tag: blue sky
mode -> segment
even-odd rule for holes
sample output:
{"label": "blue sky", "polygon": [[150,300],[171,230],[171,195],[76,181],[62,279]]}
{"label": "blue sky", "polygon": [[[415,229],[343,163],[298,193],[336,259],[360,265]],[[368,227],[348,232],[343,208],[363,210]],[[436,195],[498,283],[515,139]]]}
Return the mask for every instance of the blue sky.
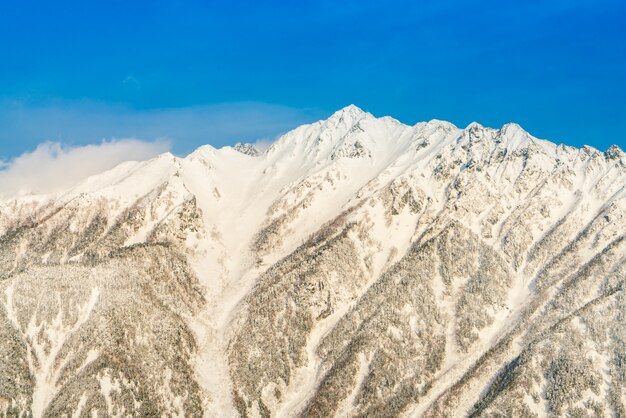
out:
{"label": "blue sky", "polygon": [[409,124],[437,117],[464,127],[472,121],[495,127],[514,120],[535,136],[578,146],[589,144],[605,150],[612,142],[626,148],[626,2],[606,0],[530,1],[301,1],[297,2],[255,1],[21,1],[2,1],[0,8],[0,159],[9,160],[49,140],[75,147],[112,138],[133,137],[149,141],[166,137],[175,153],[184,154],[204,143],[220,146],[240,141],[267,140],[302,123],[323,118],[351,102],[378,116],[389,115]]}

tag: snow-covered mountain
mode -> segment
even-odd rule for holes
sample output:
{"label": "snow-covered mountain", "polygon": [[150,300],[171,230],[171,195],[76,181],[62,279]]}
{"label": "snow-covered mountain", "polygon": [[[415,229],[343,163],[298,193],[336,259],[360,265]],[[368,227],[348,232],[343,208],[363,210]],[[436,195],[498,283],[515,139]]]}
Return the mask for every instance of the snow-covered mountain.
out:
{"label": "snow-covered mountain", "polygon": [[615,145],[604,153],[589,147],[578,149],[534,138],[513,123],[494,130],[474,123],[464,129],[436,120],[409,127],[389,117],[377,118],[351,105],[325,120],[290,131],[262,153],[249,144],[217,149],[205,145],[183,159],[167,153],[149,161],[128,162],[56,195],[24,196],[0,203],[0,411],[6,416],[268,416],[452,416],[626,416],[626,240],[626,155]]}

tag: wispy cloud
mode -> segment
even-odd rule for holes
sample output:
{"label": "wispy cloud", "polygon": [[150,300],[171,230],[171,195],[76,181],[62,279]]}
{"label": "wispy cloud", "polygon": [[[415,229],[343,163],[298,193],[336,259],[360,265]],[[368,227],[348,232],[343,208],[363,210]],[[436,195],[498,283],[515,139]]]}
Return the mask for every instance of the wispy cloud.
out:
{"label": "wispy cloud", "polygon": [[262,138],[253,142],[254,147],[260,151],[262,152],[265,151],[270,148],[270,147],[276,140],[276,138],[271,139],[269,138]]}
{"label": "wispy cloud", "polygon": [[138,79],[130,75],[123,79],[122,84],[129,84],[133,86],[136,90],[140,90],[141,88],[141,84]]}
{"label": "wispy cloud", "polygon": [[[168,150],[183,156],[203,144],[216,146],[231,145],[237,142],[250,142],[263,149],[268,147],[278,135],[302,124],[326,116],[317,111],[304,111],[282,106],[260,103],[231,103],[179,108],[138,110],[125,106],[89,101],[56,101],[43,104],[35,104],[20,100],[0,101],[0,199],[23,193],[47,193],[64,189],[91,175],[107,170],[124,161],[147,159]],[[143,138],[139,139],[119,139],[115,138]],[[130,79],[124,83],[134,83]]]}
{"label": "wispy cloud", "polygon": [[231,145],[237,142],[254,142],[263,138],[273,138],[303,123],[311,122],[327,115],[319,111],[294,109],[289,107],[262,103],[231,103],[163,109],[134,109],[126,106],[87,101],[61,101],[34,105],[25,101],[0,101],[0,158],[13,157],[20,154],[26,149],[32,149],[44,141],[55,141],[76,145],[99,142],[104,138],[139,138],[150,140],[168,137],[172,142],[173,152],[183,155],[192,151],[200,145],[209,144],[216,146]]}
{"label": "wispy cloud", "polygon": [[46,142],[39,145],[33,151],[27,152],[8,162],[0,162],[0,198],[7,198],[26,193],[50,193],[70,187],[88,176],[102,172],[113,167],[122,162],[132,160],[145,160],[168,150],[170,146],[168,141],[160,140],[149,142],[133,139],[121,139],[80,146],[65,146],[58,142]]}

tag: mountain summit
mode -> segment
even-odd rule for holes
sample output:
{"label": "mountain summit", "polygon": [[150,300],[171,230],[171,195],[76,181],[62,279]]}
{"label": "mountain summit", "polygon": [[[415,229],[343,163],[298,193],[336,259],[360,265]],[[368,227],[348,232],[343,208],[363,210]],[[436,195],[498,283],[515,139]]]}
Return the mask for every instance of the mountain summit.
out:
{"label": "mountain summit", "polygon": [[0,203],[0,410],[6,416],[280,416],[603,416],[626,415],[626,334],[624,284],[626,273],[626,156],[616,145],[603,153],[590,147],[578,149],[534,138],[514,123],[495,130],[473,123],[464,129],[436,120],[408,126],[388,117],[379,118],[350,105],[323,121],[295,128],[262,152],[248,143],[217,149],[207,144],[182,159],[167,153],[148,161],[125,163],[60,193],[13,198]]}

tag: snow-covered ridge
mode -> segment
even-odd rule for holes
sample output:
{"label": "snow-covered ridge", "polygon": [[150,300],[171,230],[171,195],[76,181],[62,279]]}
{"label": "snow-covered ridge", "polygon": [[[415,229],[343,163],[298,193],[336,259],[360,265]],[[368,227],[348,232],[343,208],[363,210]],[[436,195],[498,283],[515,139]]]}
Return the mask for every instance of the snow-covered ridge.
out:
{"label": "snow-covered ridge", "polygon": [[[428,148],[429,156],[435,157],[448,148],[471,148],[475,152],[530,152],[544,154],[546,166],[555,161],[568,161],[600,158],[622,166],[626,165],[626,154],[615,144],[604,153],[592,147],[586,146],[580,149],[568,146],[555,144],[532,136],[515,123],[507,123],[498,129],[485,127],[474,121],[464,129],[458,128],[449,122],[434,120],[409,126],[389,117],[377,118],[352,104],[332,114],[328,119],[299,127],[281,136],[263,153],[251,144],[238,144],[217,149],[209,145],[202,146],[185,157],[177,157],[169,153],[162,154],[148,161],[123,163],[109,171],[88,178],[72,189],[50,197],[65,199],[72,198],[81,193],[109,193],[114,196],[128,195],[136,196],[167,180],[191,162],[201,160],[207,167],[219,165],[236,175],[242,164],[249,166],[263,167],[263,173],[272,174],[272,168],[292,166],[290,172],[285,174],[294,176],[341,158],[368,158],[376,163],[408,153],[415,154],[415,147]],[[259,158],[245,160],[239,154]],[[414,159],[424,160],[424,155],[416,155]],[[27,199],[38,199],[36,195]],[[293,173],[295,167],[299,173]]]}

